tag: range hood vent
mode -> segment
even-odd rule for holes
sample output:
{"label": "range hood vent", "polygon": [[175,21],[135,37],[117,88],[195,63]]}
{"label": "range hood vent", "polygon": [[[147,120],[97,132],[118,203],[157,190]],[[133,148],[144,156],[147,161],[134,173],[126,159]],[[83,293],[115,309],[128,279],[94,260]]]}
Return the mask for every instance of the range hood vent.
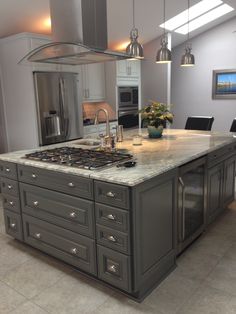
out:
{"label": "range hood vent", "polygon": [[35,49],[23,58],[23,60],[27,59],[29,61],[34,62],[51,63],[73,65],[85,64],[119,60],[131,58],[132,56],[124,53],[107,50],[107,9],[106,0],[71,0],[67,1],[63,0],[50,0],[50,6],[52,29],[52,38],[53,42]]}

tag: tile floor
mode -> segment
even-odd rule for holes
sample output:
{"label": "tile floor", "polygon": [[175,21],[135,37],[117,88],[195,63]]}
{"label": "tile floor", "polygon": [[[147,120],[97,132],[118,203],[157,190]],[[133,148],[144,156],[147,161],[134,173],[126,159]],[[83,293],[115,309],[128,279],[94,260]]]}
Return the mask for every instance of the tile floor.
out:
{"label": "tile floor", "polygon": [[64,313],[71,314],[117,314],[147,313],[154,314],[236,314],[236,201],[230,207],[216,222],[212,224],[208,231],[199,238],[177,261],[178,266],[174,272],[140,304],[133,301],[79,274],[68,266],[33,249],[5,235],[1,203],[0,206],[0,313],[25,314],[42,314],[49,313],[60,314]]}

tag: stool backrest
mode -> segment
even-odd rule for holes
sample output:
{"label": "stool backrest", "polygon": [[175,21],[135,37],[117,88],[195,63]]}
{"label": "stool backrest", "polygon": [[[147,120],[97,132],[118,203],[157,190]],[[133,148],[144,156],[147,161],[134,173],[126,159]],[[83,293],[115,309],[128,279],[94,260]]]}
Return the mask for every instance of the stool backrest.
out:
{"label": "stool backrest", "polygon": [[186,122],[185,129],[192,130],[202,130],[209,131],[211,130],[214,119],[214,117],[204,116],[191,116],[190,118],[189,116]]}

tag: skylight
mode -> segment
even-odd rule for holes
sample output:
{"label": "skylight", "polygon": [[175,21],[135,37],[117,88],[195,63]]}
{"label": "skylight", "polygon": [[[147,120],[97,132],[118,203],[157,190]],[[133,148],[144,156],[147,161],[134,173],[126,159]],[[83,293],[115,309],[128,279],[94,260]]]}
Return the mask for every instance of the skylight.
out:
{"label": "skylight", "polygon": [[[235,9],[226,4],[224,4],[220,6],[191,21],[190,23],[189,21],[189,32],[191,32],[200,27],[224,15],[234,10]],[[188,23],[175,30],[175,32],[179,33],[184,35],[188,33]]]}
{"label": "skylight", "polygon": [[[228,13],[235,9],[227,4],[224,4],[222,0],[203,0],[189,8],[189,32],[190,32]],[[164,23],[159,26],[165,28],[170,31],[174,31],[182,34],[188,34],[188,9],[168,20]]]}

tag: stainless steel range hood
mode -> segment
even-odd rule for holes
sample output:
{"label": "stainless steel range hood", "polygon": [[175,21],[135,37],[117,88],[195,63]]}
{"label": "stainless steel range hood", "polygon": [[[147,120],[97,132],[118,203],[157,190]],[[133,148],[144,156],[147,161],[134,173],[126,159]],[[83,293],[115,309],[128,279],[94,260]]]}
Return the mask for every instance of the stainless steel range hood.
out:
{"label": "stainless steel range hood", "polygon": [[107,15],[106,0],[71,0],[67,1],[63,0],[50,0],[50,7],[52,27],[52,38],[53,42],[35,49],[23,58],[33,62],[52,63],[61,64],[76,65],[119,60],[133,57],[124,53],[107,50]]}

